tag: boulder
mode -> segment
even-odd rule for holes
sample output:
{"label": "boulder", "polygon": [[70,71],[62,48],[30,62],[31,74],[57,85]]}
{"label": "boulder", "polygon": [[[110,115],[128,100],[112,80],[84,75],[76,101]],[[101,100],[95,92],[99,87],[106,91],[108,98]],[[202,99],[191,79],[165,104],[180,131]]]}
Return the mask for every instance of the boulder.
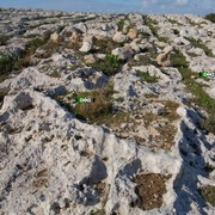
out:
{"label": "boulder", "polygon": [[114,39],[112,40],[118,43],[122,43],[127,41],[128,39],[128,37],[121,32],[116,32],[116,33],[113,37],[112,39]]}
{"label": "boulder", "polygon": [[56,32],[52,33],[50,36],[50,40],[55,43],[59,43],[63,41],[63,38]]}
{"label": "boulder", "polygon": [[119,57],[118,58],[118,59],[123,60],[130,59],[128,58],[132,57],[132,53],[133,54],[131,50],[124,48],[117,48],[113,50],[112,49],[112,54]]}
{"label": "boulder", "polygon": [[87,53],[88,52],[93,48],[93,44],[90,42],[84,41],[82,46],[79,50],[79,51]]}
{"label": "boulder", "polygon": [[73,32],[72,33],[72,34],[69,39],[71,39],[69,40],[73,43],[78,43],[80,41],[81,37],[80,33],[79,33],[75,31]]}
{"label": "boulder", "polygon": [[130,28],[127,34],[127,36],[131,39],[135,39],[137,37],[138,33],[138,31],[136,29]]}
{"label": "boulder", "polygon": [[86,55],[84,58],[84,59],[87,64],[91,64],[96,62],[98,59],[94,54],[88,54],[90,55]]}

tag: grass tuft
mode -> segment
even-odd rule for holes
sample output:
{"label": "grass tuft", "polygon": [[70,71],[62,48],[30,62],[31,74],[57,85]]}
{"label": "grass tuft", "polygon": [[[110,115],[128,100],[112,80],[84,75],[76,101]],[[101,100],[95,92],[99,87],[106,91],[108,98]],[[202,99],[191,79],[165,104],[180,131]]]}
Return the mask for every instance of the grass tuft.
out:
{"label": "grass tuft", "polygon": [[208,57],[215,57],[212,52],[211,49],[210,49],[199,39],[195,40],[197,39],[191,38],[186,38],[187,40],[191,42],[194,47],[203,49],[205,53]]}
{"label": "grass tuft", "polygon": [[214,23],[215,23],[215,13],[209,13],[211,14],[207,14],[204,18]]}
{"label": "grass tuft", "polygon": [[215,206],[215,186],[207,185],[208,186],[204,186],[200,191],[200,192],[202,196],[205,200],[206,201],[212,205],[214,208]]}
{"label": "grass tuft", "polygon": [[137,76],[141,78],[145,81],[149,83],[157,83],[158,82],[158,78],[154,76],[150,76],[148,72],[142,72],[138,70],[136,72]]}

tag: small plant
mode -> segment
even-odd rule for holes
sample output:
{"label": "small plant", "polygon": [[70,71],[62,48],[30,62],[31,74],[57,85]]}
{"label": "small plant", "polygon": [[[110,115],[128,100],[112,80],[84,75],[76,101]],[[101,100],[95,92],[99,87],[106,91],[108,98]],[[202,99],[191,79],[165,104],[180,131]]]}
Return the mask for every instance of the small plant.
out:
{"label": "small plant", "polygon": [[124,30],[123,29],[125,19],[121,19],[117,24],[119,32],[120,31]]}
{"label": "small plant", "polygon": [[48,75],[51,77],[57,78],[60,77],[60,73],[56,70],[53,71],[53,72]]}
{"label": "small plant", "polygon": [[190,41],[194,47],[203,49],[206,55],[210,57],[215,57],[212,52],[211,49],[208,48],[201,40],[202,39],[197,39],[197,40],[193,38],[185,38]]}
{"label": "small plant", "polygon": [[183,25],[177,21],[173,19],[168,19],[169,22],[173,24],[176,24],[180,26]]}
{"label": "small plant", "polygon": [[6,45],[8,40],[11,38],[9,36],[1,35],[0,36],[0,45]]}
{"label": "small plant", "polygon": [[173,29],[173,33],[176,35],[179,35],[179,31],[177,29]]}
{"label": "small plant", "polygon": [[138,76],[144,80],[149,83],[154,83],[158,82],[158,78],[154,76],[150,76],[150,75],[147,70],[147,72],[142,72],[138,70],[136,72],[137,76]]}
{"label": "small plant", "polygon": [[105,59],[101,60],[98,61],[92,64],[90,64],[94,69],[102,71],[103,73],[109,76],[114,75],[120,71],[124,62],[120,60],[118,60],[118,57],[114,55],[110,54],[109,54],[107,55],[106,55]]}
{"label": "small plant", "polygon": [[207,185],[205,186],[201,189],[200,188],[200,192],[202,196],[205,200],[206,201],[212,205],[214,208],[215,206],[215,186]]}
{"label": "small plant", "polygon": [[172,59],[172,65],[173,67],[182,68],[186,68],[190,65],[189,64],[186,60],[185,56],[178,50],[175,50],[175,53],[171,55]]}
{"label": "small plant", "polygon": [[188,63],[185,58],[181,52],[177,51],[172,57],[173,57],[173,66],[177,67],[183,78],[183,80],[186,86],[187,91],[191,92],[194,96],[189,100],[188,104],[189,104],[195,108],[197,107],[206,111],[208,115],[209,116],[199,121],[199,124],[200,128],[212,133],[215,134],[215,100],[210,97],[205,91],[202,84],[201,83],[197,83],[192,77],[196,75],[196,73],[192,72],[193,71],[188,68]]}
{"label": "small plant", "polygon": [[204,18],[214,23],[215,23],[215,13],[209,13],[211,14],[207,14]]}
{"label": "small plant", "polygon": [[148,32],[140,32],[140,33],[142,36],[147,38],[151,36]]}
{"label": "small plant", "polygon": [[99,210],[95,210],[97,211],[91,210],[89,215],[106,215],[105,209],[101,209]]}
{"label": "small plant", "polygon": [[109,62],[113,64],[117,64],[118,62],[118,56],[116,56],[110,53],[110,54],[107,55],[106,58]]}
{"label": "small plant", "polygon": [[18,70],[20,67],[20,58],[18,57],[14,57],[10,55],[0,54],[0,80],[1,82],[8,78],[12,71],[14,70]]}

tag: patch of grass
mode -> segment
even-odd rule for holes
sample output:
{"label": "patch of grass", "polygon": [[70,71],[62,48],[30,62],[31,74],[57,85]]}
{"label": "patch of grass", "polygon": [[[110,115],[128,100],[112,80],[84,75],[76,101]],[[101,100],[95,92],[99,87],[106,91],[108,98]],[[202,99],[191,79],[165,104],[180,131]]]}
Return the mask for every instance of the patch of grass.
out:
{"label": "patch of grass", "polygon": [[197,39],[197,40],[193,38],[186,38],[188,37],[184,38],[191,42],[194,47],[203,49],[205,53],[208,57],[215,57],[212,52],[211,49],[208,48],[201,40],[202,39]]}
{"label": "patch of grass", "polygon": [[173,125],[170,123],[166,123],[165,125],[161,126],[155,129],[161,134],[155,137],[155,139],[160,148],[167,149],[165,150],[170,150],[174,144],[174,140],[176,132],[177,132],[177,128]]}
{"label": "patch of grass", "polygon": [[[178,51],[177,55],[173,55],[173,65],[178,68],[178,69],[182,76],[184,82],[186,86],[187,91],[192,93],[193,97],[189,100],[189,104],[195,108],[196,108],[196,106],[201,109],[203,109],[208,113],[209,117],[202,120],[199,123],[200,128],[212,133],[215,134],[215,100],[211,98],[210,97],[205,91],[202,84],[201,83],[197,83],[194,78],[197,74],[193,72],[193,71],[189,69],[186,61],[185,58],[182,53]],[[196,105],[194,107],[193,103],[194,104]]]}
{"label": "patch of grass", "polygon": [[179,31],[177,29],[173,29],[173,33],[176,35],[179,35]]}
{"label": "patch of grass", "polygon": [[202,196],[205,200],[205,201],[209,203],[214,207],[215,207],[215,186],[207,185],[203,187],[200,191],[200,192]]}
{"label": "patch of grass", "polygon": [[124,24],[125,20],[126,19],[122,19],[117,22],[118,30],[118,31],[122,31],[123,29]]}
{"label": "patch of grass", "polygon": [[112,50],[117,48],[120,47],[124,46],[124,43],[118,43],[114,42],[111,38],[106,38],[100,39],[94,38],[93,41],[94,47],[98,47],[99,49],[93,51],[96,52],[102,53],[106,54],[111,53]]}
{"label": "patch of grass", "polygon": [[144,114],[143,119],[144,123],[146,127],[147,129],[148,127],[152,122],[157,120],[159,118],[158,115],[155,114],[151,112],[148,112]]}
{"label": "patch of grass", "polygon": [[215,23],[215,13],[211,13],[206,15],[205,16],[204,18],[214,23]]}
{"label": "patch of grass", "polygon": [[190,52],[191,53],[186,53],[191,57],[197,57],[200,56],[194,53]]}
{"label": "patch of grass", "polygon": [[128,113],[118,112],[113,111],[112,104],[113,100],[112,95],[117,91],[114,91],[113,86],[110,82],[104,88],[87,92],[79,92],[70,97],[70,100],[73,99],[80,97],[83,98],[87,97],[96,99],[95,100],[95,101],[91,103],[77,103],[74,108],[68,101],[66,103],[66,96],[61,96],[53,97],[60,105],[65,107],[69,111],[73,113],[76,113],[76,117],[82,120],[87,120],[88,123],[93,124],[105,124],[110,127],[113,126],[118,125],[121,123],[126,122],[128,115]]}
{"label": "patch of grass", "polygon": [[179,104],[173,101],[169,100],[165,101],[162,103],[165,105],[163,109],[159,114],[159,116],[161,116],[167,118],[168,118],[169,121],[172,122],[175,120],[179,119],[179,115],[176,112],[176,111],[179,106]]}
{"label": "patch of grass", "polygon": [[136,72],[137,76],[141,78],[145,81],[149,83],[157,83],[158,82],[158,78],[154,76],[150,76],[147,70],[147,72],[142,72],[138,70]]}
{"label": "patch of grass", "polygon": [[89,215],[106,215],[105,209],[101,209],[99,210],[95,210],[97,211],[91,210]]}
{"label": "patch of grass", "polygon": [[8,40],[10,39],[10,37],[5,35],[0,34],[0,45],[6,45]]}
{"label": "patch of grass", "polygon": [[93,67],[95,69],[103,72],[104,74],[109,76],[114,75],[121,71],[122,67],[125,62],[121,60],[117,60],[119,59],[115,56],[111,54],[107,54],[109,55],[106,55],[105,59],[100,60],[95,62],[95,63],[87,65]]}
{"label": "patch of grass", "polygon": [[175,54],[174,52],[171,56],[172,60],[172,65],[173,67],[182,68],[188,68],[189,64],[189,61],[188,63],[185,57],[179,50],[175,50]]}
{"label": "patch of grass", "polygon": [[160,29],[156,26],[153,26],[158,24],[158,22],[157,21],[152,19],[148,17],[145,17],[144,20],[146,24],[150,29],[152,33],[155,37],[156,37],[160,36],[158,34],[158,29]]}
{"label": "patch of grass", "polygon": [[56,70],[53,71],[53,72],[48,75],[51,77],[57,78],[60,77],[60,73]]}
{"label": "patch of grass", "polygon": [[0,103],[2,103],[5,96],[9,93],[10,89],[8,88],[3,88],[5,89],[1,89],[0,92]]}
{"label": "patch of grass", "polygon": [[168,19],[169,22],[173,24],[177,24],[177,25],[181,26],[183,25],[176,20],[172,19]]}
{"label": "patch of grass", "polygon": [[165,183],[167,179],[169,179],[172,175],[164,176],[160,174],[153,173],[150,173],[146,174],[137,175],[133,182],[137,184],[135,188],[135,193],[137,194],[138,198],[135,202],[130,202],[131,207],[138,207],[144,210],[150,210],[155,208],[159,208],[162,206],[163,200],[163,195],[167,192]]}
{"label": "patch of grass", "polygon": [[14,57],[9,55],[1,54],[0,55],[0,82],[1,82],[7,79],[13,70],[18,70],[20,67],[20,63],[21,61],[19,57]]}
{"label": "patch of grass", "polygon": [[140,32],[141,35],[145,38],[147,38],[151,36],[148,32]]}
{"label": "patch of grass", "polygon": [[149,99],[152,98],[156,98],[160,97],[156,94],[152,93],[146,93],[145,95],[144,93],[145,98]]}

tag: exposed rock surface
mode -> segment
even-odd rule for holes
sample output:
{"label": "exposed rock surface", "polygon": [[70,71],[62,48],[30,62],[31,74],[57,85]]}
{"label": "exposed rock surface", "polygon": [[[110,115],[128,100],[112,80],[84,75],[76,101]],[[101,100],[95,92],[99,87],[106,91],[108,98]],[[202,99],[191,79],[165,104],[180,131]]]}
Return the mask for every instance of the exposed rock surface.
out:
{"label": "exposed rock surface", "polygon": [[[215,53],[215,25],[201,17],[190,15],[149,15],[145,17],[137,13],[121,14],[74,13],[54,11],[10,9],[1,10],[0,31],[5,37],[0,37],[0,65],[2,73],[0,87],[0,215],[26,214],[49,215],[53,214],[72,215],[113,214],[134,215],[156,215],[177,214],[213,215],[215,210],[215,202],[209,202],[201,195],[199,190],[206,185],[215,186],[215,136],[212,122],[209,133],[198,124],[213,110],[207,111],[204,104],[213,109],[213,101],[209,98],[215,98],[214,80],[207,81],[197,77],[200,70],[215,71],[215,57],[210,53]],[[173,66],[169,63],[167,68],[159,68],[156,63],[156,57],[159,52],[166,54],[171,53],[176,57],[181,53],[189,64],[187,68],[179,59]],[[198,95],[193,90],[204,89],[203,107],[196,103]],[[78,104],[78,97],[93,97],[92,103]],[[151,18],[158,29],[158,35],[152,32],[152,28],[146,24]],[[198,48],[191,39],[202,39]],[[187,73],[180,72],[184,65]],[[186,79],[189,74],[192,69],[191,79]],[[119,20],[125,25],[119,27]]]}

